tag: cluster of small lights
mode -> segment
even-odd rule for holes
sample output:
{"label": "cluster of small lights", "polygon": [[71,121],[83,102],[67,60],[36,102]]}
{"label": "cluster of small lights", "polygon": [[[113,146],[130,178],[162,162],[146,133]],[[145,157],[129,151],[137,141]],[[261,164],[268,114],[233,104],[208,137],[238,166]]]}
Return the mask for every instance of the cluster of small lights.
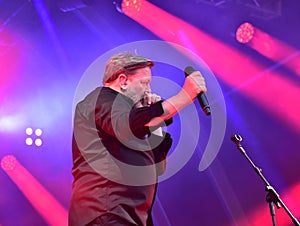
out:
{"label": "cluster of small lights", "polygon": [[141,10],[141,5],[143,0],[123,0],[122,5],[122,10],[125,11],[134,10],[136,12],[140,12]]}
{"label": "cluster of small lights", "polygon": [[[29,146],[33,145],[34,143],[37,146],[41,146],[42,144],[42,140],[41,138],[42,132],[41,128],[40,130],[39,128],[34,131],[33,129],[29,127],[30,128],[26,128],[26,134],[31,137],[28,137],[26,138],[25,143]],[[35,138],[34,140],[32,136],[35,136]]]}
{"label": "cluster of small lights", "polygon": [[255,29],[253,25],[247,22],[241,24],[238,28],[236,32],[236,38],[238,42],[245,44],[251,41],[254,35]]}
{"label": "cluster of small lights", "polygon": [[17,160],[16,162],[16,158],[12,155],[7,155],[3,157],[1,161],[1,166],[3,170],[7,171],[11,171],[15,168]]}

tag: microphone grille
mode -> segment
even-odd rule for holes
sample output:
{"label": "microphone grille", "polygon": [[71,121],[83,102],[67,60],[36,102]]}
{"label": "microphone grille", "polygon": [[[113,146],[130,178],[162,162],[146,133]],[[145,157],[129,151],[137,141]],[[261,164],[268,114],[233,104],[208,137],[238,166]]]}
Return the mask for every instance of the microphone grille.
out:
{"label": "microphone grille", "polygon": [[185,75],[186,77],[191,74],[191,73],[195,71],[193,67],[189,66],[187,66],[184,70]]}

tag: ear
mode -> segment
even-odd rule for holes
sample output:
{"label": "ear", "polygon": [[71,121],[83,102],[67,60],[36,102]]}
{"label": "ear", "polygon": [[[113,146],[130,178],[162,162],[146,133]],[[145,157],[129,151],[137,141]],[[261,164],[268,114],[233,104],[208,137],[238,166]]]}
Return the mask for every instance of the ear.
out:
{"label": "ear", "polygon": [[121,89],[121,90],[125,91],[127,88],[127,76],[124,74],[120,74],[118,78],[119,85]]}

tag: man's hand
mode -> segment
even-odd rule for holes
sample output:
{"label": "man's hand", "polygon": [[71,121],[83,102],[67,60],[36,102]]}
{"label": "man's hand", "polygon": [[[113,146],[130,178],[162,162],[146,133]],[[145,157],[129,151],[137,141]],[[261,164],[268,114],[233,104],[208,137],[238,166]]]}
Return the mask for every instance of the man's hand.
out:
{"label": "man's hand", "polygon": [[204,94],[207,90],[205,80],[201,73],[199,71],[195,71],[185,78],[185,82],[183,86],[182,91],[188,95],[192,101],[196,98],[199,93],[204,92]]}
{"label": "man's hand", "polygon": [[161,96],[157,95],[153,93],[146,92],[144,97],[142,101],[142,105],[145,106],[150,106],[150,105],[155,103],[161,100]]}

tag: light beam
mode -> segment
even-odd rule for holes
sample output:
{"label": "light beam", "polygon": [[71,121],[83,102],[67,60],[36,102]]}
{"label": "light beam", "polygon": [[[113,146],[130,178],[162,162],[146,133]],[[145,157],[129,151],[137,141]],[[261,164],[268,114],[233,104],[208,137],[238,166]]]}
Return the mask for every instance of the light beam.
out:
{"label": "light beam", "polygon": [[11,155],[7,155],[2,158],[1,163],[2,168],[10,178],[17,186],[36,210],[44,219],[48,225],[53,226],[66,226],[68,221],[67,222],[68,213],[66,209],[39,183],[37,179],[33,177],[27,169],[22,166],[15,156]]}

